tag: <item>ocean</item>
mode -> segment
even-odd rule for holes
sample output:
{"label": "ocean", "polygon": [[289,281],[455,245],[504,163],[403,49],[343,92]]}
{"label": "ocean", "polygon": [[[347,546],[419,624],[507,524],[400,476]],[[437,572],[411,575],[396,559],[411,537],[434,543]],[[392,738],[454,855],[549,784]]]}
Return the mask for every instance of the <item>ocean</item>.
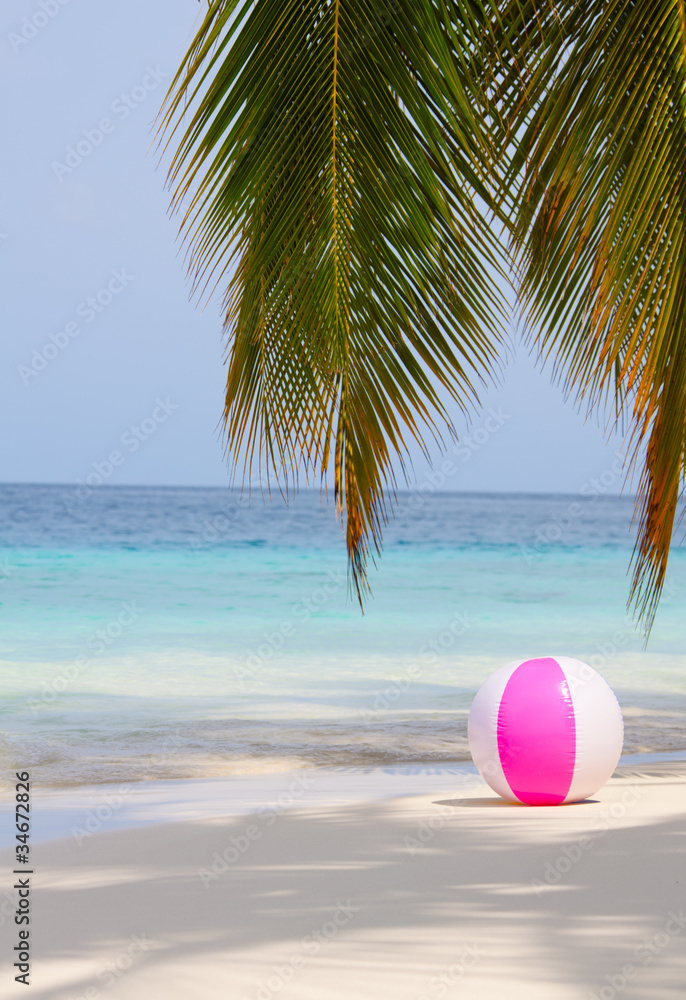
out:
{"label": "ocean", "polygon": [[632,543],[632,500],[591,491],[584,496],[437,493],[428,482],[415,491],[398,491],[395,514],[385,529],[383,554],[369,570],[373,594],[362,612],[348,590],[344,535],[330,502],[307,490],[285,503],[279,493],[246,495],[228,489],[39,485],[0,485],[1,752],[6,773],[27,768],[44,786],[251,774],[324,764],[358,768],[468,761],[467,716],[472,697],[487,674],[509,660],[544,655],[570,655],[592,663],[615,689],[625,716],[625,754],[686,751],[686,552],[674,545],[665,595],[648,645],[625,614]]}

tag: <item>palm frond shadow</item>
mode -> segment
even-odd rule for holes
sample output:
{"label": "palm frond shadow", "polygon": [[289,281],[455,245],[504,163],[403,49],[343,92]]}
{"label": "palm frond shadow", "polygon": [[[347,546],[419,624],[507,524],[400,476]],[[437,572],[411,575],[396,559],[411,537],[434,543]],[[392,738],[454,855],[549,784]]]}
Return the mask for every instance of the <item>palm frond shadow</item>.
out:
{"label": "palm frond shadow", "polygon": [[[448,814],[425,797],[418,809],[403,802],[282,813],[235,863],[220,865],[221,873],[204,887],[201,877],[250,822],[260,824],[260,817],[222,823],[181,823],[95,836],[78,847],[72,839],[41,846],[41,962],[69,962],[78,954],[104,961],[135,933],[154,943],[128,975],[162,976],[168,960],[201,970],[221,955],[224,987],[248,992],[280,962],[297,952],[304,937],[330,919],[340,902],[349,901],[355,912],[332,942],[325,944],[313,964],[329,983],[344,992],[348,978],[363,961],[370,996],[386,997],[385,979],[402,954],[417,994],[425,981],[455,960],[456,944],[476,942],[483,957],[470,975],[507,977],[512,986],[526,987],[536,967],[567,989],[589,990],[625,964],[631,945],[664,926],[669,910],[683,903],[674,874],[682,856],[683,824],[677,819],[637,820],[626,826],[606,824],[554,884],[545,882],[546,864],[554,865],[569,841],[569,809],[576,808],[582,835],[592,804],[553,811],[564,825],[564,835],[551,820],[553,810],[462,808]],[[678,948],[662,952],[655,997],[679,989],[684,966]],[[80,972],[72,971],[68,983],[33,986],[37,1000],[58,1000],[92,985]],[[432,836],[412,852],[405,844],[423,828],[435,819]],[[669,765],[659,765],[642,789],[669,776]],[[408,952],[406,943],[414,935],[432,946]],[[642,988],[650,990],[650,973],[643,969]],[[263,969],[255,950],[264,955]]]}

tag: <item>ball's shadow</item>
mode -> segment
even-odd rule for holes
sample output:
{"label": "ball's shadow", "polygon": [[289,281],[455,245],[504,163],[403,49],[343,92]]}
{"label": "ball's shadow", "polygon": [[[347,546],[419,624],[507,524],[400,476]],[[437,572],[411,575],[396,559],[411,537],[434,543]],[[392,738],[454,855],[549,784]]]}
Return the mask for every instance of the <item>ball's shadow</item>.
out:
{"label": "ball's shadow", "polygon": [[597,804],[600,800],[589,799],[552,806],[547,805],[533,806],[518,802],[509,801],[499,798],[482,797],[478,798],[439,800],[435,801],[431,804],[444,806],[469,808],[524,809],[522,810],[540,809],[551,810],[549,809],[567,808],[592,804]]}

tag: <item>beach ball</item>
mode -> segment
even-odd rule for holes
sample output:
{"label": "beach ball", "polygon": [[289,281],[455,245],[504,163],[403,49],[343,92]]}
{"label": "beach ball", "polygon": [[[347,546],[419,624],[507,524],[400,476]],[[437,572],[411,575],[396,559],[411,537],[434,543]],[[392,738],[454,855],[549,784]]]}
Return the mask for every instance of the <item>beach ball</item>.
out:
{"label": "beach ball", "polygon": [[594,794],[609,779],[619,760],[623,742],[623,719],[617,699],[607,682],[589,665],[575,659],[563,656],[530,659],[508,663],[489,676],[477,693],[469,714],[469,745],[474,762],[481,775],[493,790],[505,799],[531,805],[555,805],[582,800]]}

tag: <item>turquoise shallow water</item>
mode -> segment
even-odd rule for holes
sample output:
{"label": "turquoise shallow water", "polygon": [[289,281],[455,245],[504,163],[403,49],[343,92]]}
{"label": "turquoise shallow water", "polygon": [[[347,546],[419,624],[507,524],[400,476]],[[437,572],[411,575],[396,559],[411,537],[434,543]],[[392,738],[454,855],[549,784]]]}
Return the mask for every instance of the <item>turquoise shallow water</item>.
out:
{"label": "turquoise shallow water", "polygon": [[117,488],[103,486],[82,498],[66,487],[3,486],[0,565],[2,758],[6,768],[32,766],[48,784],[225,775],[311,764],[398,764],[467,759],[466,716],[475,691],[490,671],[510,659],[558,653],[589,660],[613,685],[625,713],[627,752],[686,750],[686,557],[681,549],[673,552],[667,589],[648,648],[626,618],[627,570],[632,548],[631,501],[602,497],[491,496],[430,493],[399,494],[398,517],[387,526],[384,555],[370,575],[374,594],[363,617],[348,593],[342,535],[332,510],[321,509],[319,494],[303,493],[287,507],[278,495],[269,503],[254,494],[250,505],[228,490]]}

